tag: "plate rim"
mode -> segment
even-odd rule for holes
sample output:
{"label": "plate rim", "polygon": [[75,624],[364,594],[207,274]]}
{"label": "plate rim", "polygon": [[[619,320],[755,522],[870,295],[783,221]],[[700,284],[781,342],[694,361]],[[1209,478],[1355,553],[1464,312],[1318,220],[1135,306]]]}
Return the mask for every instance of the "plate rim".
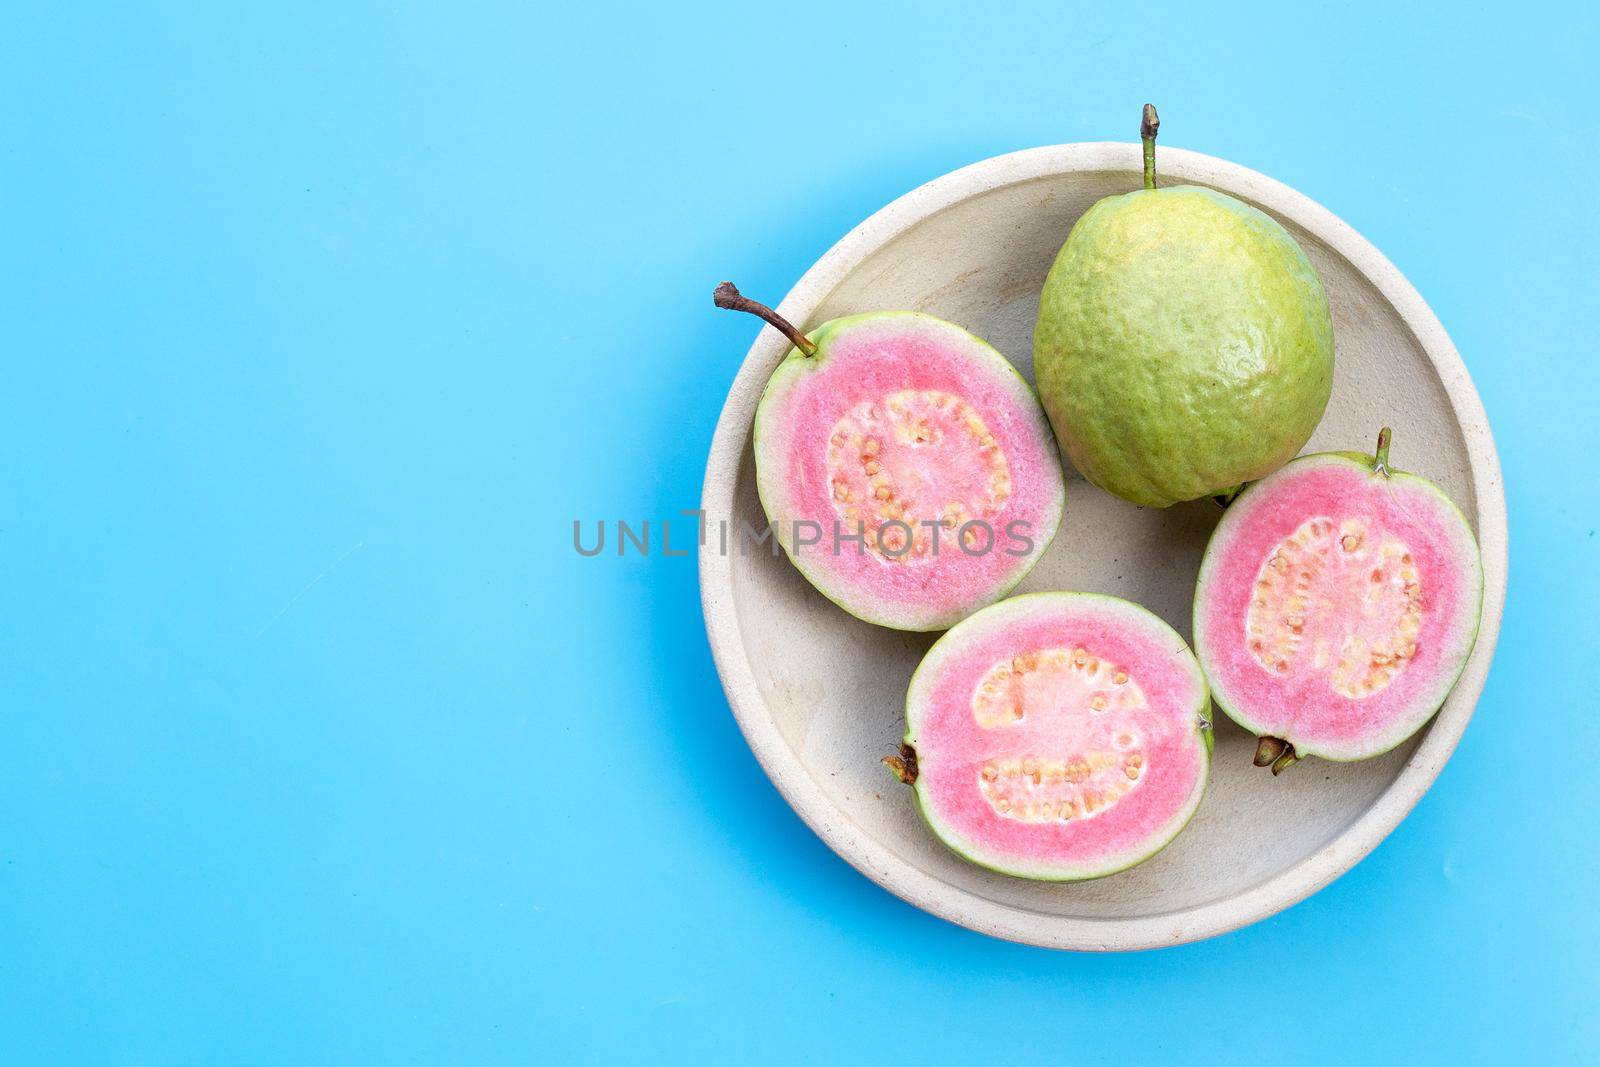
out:
{"label": "plate rim", "polygon": [[[1462,358],[1434,313],[1402,273],[1354,228],[1302,193],[1241,165],[1190,150],[1162,147],[1162,176],[1237,194],[1302,227],[1347,260],[1392,305],[1434,366],[1464,436],[1471,470],[1484,588],[1478,638],[1467,664],[1424,739],[1388,788],[1330,843],[1287,869],[1235,896],[1186,909],[1135,918],[1092,919],[1053,915],[991,900],[933,876],[905,861],[854,822],[828,798],[770,716],[743,648],[734,599],[732,557],[717,554],[709,538],[703,538],[698,555],[702,608],[709,644],[731,710],[752,752],[783,798],[815,834],[850,865],[908,903],[957,925],[1014,942],[1076,951],[1128,951],[1189,943],[1220,935],[1267,918],[1316,893],[1358,863],[1398,826],[1431,786],[1458,744],[1483,690],[1499,636],[1508,578],[1508,529],[1501,465],[1483,405]],[[889,203],[852,229],[808,269],[777,307],[785,316],[803,324],[854,267],[915,224],[964,200],[1010,185],[1075,173],[1141,173],[1143,152],[1139,143],[1087,142],[1032,148],[984,159],[929,181]],[[762,329],[743,360],[718,419],[708,457],[701,502],[704,516],[731,515],[737,479],[765,382],[790,346],[775,330]]]}

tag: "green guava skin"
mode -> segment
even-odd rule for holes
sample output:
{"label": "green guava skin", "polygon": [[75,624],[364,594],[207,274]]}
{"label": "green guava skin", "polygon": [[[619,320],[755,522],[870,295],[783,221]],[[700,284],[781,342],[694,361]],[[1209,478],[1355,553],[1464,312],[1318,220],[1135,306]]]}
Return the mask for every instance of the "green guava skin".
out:
{"label": "green guava skin", "polygon": [[1208,188],[1175,186],[1108,197],[1093,205],[1073,227],[1045,282],[1035,331],[1035,372],[1041,398],[1063,450],[1090,482],[1137,505],[1158,507],[1217,494],[1270,473],[1299,453],[1320,420],[1331,392],[1334,351],[1332,320],[1322,283],[1300,247],[1282,226],[1257,209]]}

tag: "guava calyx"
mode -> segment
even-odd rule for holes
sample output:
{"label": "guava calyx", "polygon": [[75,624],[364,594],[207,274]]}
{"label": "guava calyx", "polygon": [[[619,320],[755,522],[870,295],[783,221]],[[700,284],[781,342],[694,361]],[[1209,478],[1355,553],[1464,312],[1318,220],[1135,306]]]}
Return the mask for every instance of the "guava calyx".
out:
{"label": "guava calyx", "polygon": [[1301,759],[1296,753],[1292,744],[1281,738],[1270,736],[1263,736],[1258,739],[1258,746],[1253,761],[1253,766],[1265,768],[1270,766],[1275,777]]}
{"label": "guava calyx", "polygon": [[1269,736],[1262,736],[1258,741],[1258,746],[1252,764],[1257,767],[1267,767],[1272,765],[1284,752],[1292,747],[1281,738]]}
{"label": "guava calyx", "polygon": [[910,743],[901,743],[898,755],[885,756],[881,761],[899,781],[908,786],[915,786],[919,774],[916,751]]}

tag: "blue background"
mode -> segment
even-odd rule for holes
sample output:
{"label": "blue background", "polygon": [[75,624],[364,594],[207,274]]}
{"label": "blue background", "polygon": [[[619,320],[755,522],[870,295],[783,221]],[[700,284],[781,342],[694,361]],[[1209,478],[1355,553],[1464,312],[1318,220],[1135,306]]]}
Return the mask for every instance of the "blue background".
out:
{"label": "blue background", "polygon": [[[1596,113],[1594,6],[1522,4],[1410,14],[1402,4],[1259,4],[1223,12],[1077,4],[644,8],[286,3],[249,11],[213,5],[11,5],[0,18],[0,599],[0,1056],[11,1062],[533,1062],[859,1059],[1232,1062],[1278,1053],[1309,1061],[1481,1062],[1496,1055],[1594,1063],[1597,1041],[1597,602]],[[1483,394],[1502,453],[1511,506],[1513,573],[1500,650],[1477,716],[1449,768],[1410,819],[1349,876],[1281,916],[1218,940],[1152,954],[1080,957],[1000,943],[928,917],[873,886],[812,837],[765,780],[729,716],[703,637],[694,560],[577,558],[571,519],[664,518],[695,504],[715,416],[756,324],[710,309],[709,287],[723,276],[774,300],[852,224],[915,185],[982,157],[1048,142],[1131,138],[1144,99],[1160,103],[1166,140],[1258,168],[1314,197],[1373,239],[1414,282],[1452,333]]]}

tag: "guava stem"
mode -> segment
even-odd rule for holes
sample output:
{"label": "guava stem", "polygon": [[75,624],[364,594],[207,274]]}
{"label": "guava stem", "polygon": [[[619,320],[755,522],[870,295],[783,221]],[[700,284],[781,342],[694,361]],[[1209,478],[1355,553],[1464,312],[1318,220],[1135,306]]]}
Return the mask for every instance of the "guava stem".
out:
{"label": "guava stem", "polygon": [[1269,736],[1261,736],[1259,740],[1253,763],[1255,767],[1266,767],[1271,765],[1290,749],[1289,743],[1280,738]]}
{"label": "guava stem", "polygon": [[900,747],[900,754],[885,757],[881,760],[890,770],[898,780],[907,785],[914,785],[917,780],[919,772],[916,752],[912,746],[903,742]]}
{"label": "guava stem", "polygon": [[1272,775],[1277,776],[1299,761],[1300,757],[1294,753],[1292,745],[1272,763]]}
{"label": "guava stem", "polygon": [[1390,427],[1383,427],[1379,432],[1375,455],[1374,472],[1387,478],[1392,473],[1388,462],[1392,433]]}
{"label": "guava stem", "polygon": [[724,281],[714,289],[714,303],[719,308],[744,312],[755,315],[780,331],[807,357],[814,356],[818,347],[790,322],[765,305],[743,296],[731,281]]}
{"label": "guava stem", "polygon": [[1155,190],[1155,143],[1159,127],[1159,117],[1153,104],[1146,103],[1143,108],[1141,127],[1141,137],[1143,144],[1143,181],[1145,190]]}

